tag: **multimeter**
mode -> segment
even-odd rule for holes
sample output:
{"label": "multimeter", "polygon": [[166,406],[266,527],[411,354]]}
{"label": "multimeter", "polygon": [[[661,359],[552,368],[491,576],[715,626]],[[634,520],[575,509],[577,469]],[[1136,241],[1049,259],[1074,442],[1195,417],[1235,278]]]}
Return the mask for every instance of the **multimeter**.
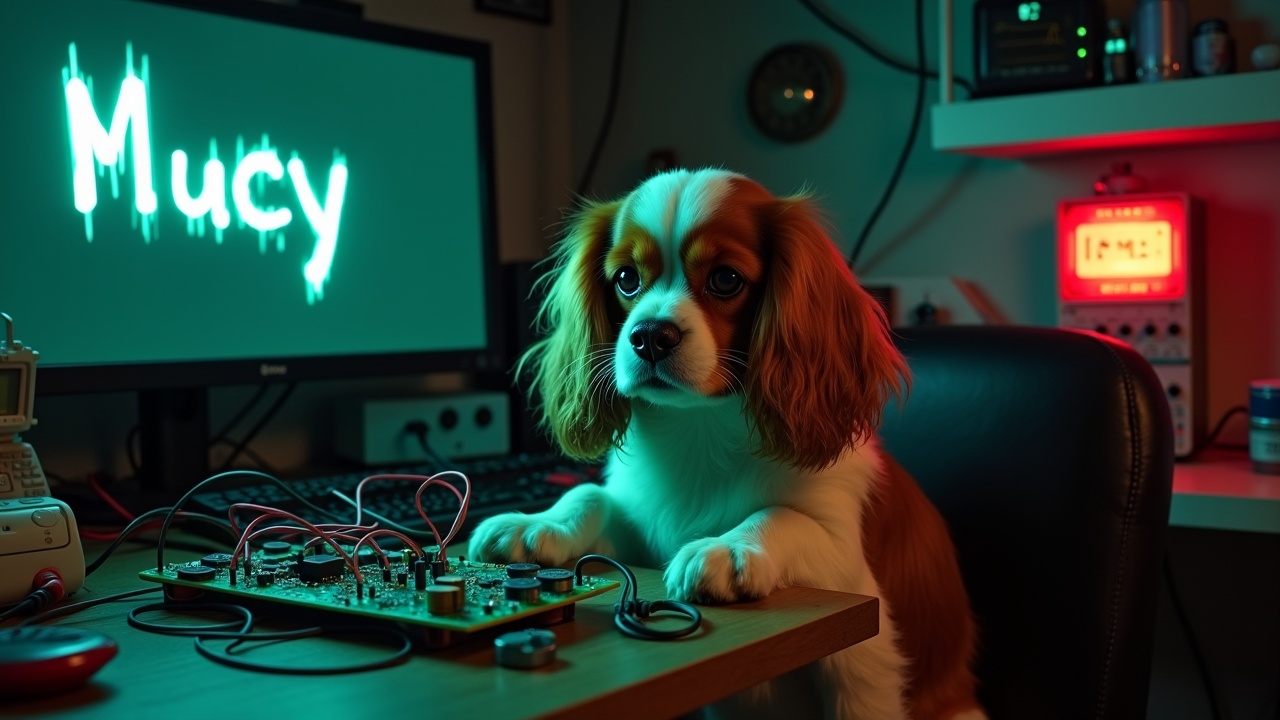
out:
{"label": "multimeter", "polygon": [[1199,199],[1174,193],[1139,193],[1098,196],[1061,201],[1058,210],[1059,325],[1107,334],[1132,346],[1150,362],[1165,388],[1174,425],[1175,457],[1184,458],[1191,456],[1205,435],[1206,403],[1206,339],[1204,291],[1203,214]]}
{"label": "multimeter", "polygon": [[5,325],[4,335],[0,339],[0,500],[27,497],[45,497],[50,495],[47,481],[32,445],[21,441],[19,433],[28,430],[38,423],[33,415],[36,364],[39,353],[14,339],[12,317],[0,311],[0,317]]}

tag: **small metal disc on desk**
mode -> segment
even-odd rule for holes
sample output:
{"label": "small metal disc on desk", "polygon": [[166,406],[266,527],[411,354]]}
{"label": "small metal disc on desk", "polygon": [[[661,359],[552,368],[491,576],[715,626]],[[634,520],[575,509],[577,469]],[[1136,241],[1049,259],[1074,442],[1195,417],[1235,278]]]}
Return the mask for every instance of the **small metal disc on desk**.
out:
{"label": "small metal disc on desk", "polygon": [[573,587],[574,575],[573,571],[559,568],[549,568],[539,571],[536,575],[536,579],[541,583],[543,591],[562,594],[571,592]]}
{"label": "small metal disc on desk", "polygon": [[494,640],[495,660],[500,666],[515,668],[534,668],[546,665],[555,660],[556,637],[552,631],[538,629],[530,629],[521,631],[503,634]]}
{"label": "small metal disc on desk", "polygon": [[506,565],[507,574],[511,578],[533,578],[542,567],[535,563],[519,562]]}
{"label": "small metal disc on desk", "polygon": [[461,610],[463,599],[463,591],[458,587],[451,585],[433,585],[426,586],[425,591],[428,612],[434,615],[448,615],[455,614]]}
{"label": "small metal disc on desk", "polygon": [[523,603],[536,603],[540,598],[541,582],[535,578],[529,577],[521,577],[507,579],[503,584],[506,599]]}

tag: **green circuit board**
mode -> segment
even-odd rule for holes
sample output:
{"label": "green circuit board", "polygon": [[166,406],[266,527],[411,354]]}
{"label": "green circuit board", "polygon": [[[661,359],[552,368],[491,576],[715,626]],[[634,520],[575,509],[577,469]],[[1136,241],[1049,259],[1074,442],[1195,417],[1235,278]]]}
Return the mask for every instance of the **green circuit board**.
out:
{"label": "green circuit board", "polygon": [[430,645],[448,646],[468,635],[522,621],[552,623],[573,618],[573,606],[580,600],[618,588],[619,581],[584,575],[582,585],[569,581],[535,583],[531,576],[537,566],[496,564],[450,559],[448,567],[438,566],[437,578],[460,590],[449,592],[450,602],[443,607],[430,595],[443,589],[432,575],[426,578],[426,588],[417,580],[415,559],[393,555],[389,570],[379,561],[361,565],[363,582],[359,584],[350,569],[333,556],[305,555],[296,547],[274,557],[260,550],[253,554],[247,574],[241,564],[232,583],[228,555],[214,554],[196,562],[167,564],[163,571],[150,568],[140,572],[141,579],[164,584],[170,601],[214,597],[222,601],[259,601],[347,615],[437,631],[428,635]]}

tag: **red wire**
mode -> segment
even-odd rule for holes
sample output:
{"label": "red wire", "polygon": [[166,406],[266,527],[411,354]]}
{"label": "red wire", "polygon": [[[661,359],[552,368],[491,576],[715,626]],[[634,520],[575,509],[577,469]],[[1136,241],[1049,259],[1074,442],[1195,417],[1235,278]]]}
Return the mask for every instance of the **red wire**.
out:
{"label": "red wire", "polygon": [[238,557],[243,549],[247,555],[249,534],[260,524],[270,519],[283,518],[297,522],[333,547],[336,553],[343,558],[358,582],[363,582],[363,576],[353,558],[347,554],[329,532],[292,513],[274,508],[250,503],[236,503],[229,506],[228,513],[233,527],[236,527],[235,516],[237,509],[253,510],[264,513],[253,519],[245,528],[232,554],[230,571],[235,573]]}
{"label": "red wire", "polygon": [[[250,562],[249,541],[266,534],[313,535],[303,544],[306,549],[320,543],[328,544],[342,557],[358,583],[362,583],[364,579],[358,560],[360,548],[367,543],[382,557],[384,568],[390,568],[389,557],[373,538],[383,536],[393,537],[404,543],[421,557],[426,557],[420,546],[404,534],[392,530],[379,528],[377,523],[363,525],[363,491],[366,484],[380,480],[401,480],[421,483],[415,495],[415,507],[430,529],[439,549],[439,556],[444,557],[447,545],[457,533],[465,519],[469,503],[471,488],[469,480],[464,474],[454,471],[445,471],[431,476],[390,474],[369,476],[361,480],[356,489],[356,519],[354,525],[326,524],[314,524],[294,514],[277,508],[249,503],[234,503],[228,509],[231,528],[241,536],[232,553],[230,572],[234,573],[242,551],[245,563]],[[423,492],[432,485],[441,485],[451,491],[459,501],[460,508],[447,535],[443,537],[431,521],[421,503]],[[241,531],[236,515],[238,510],[247,510],[262,513],[248,522]],[[465,484],[465,493],[443,479],[443,475],[457,475]],[[260,526],[272,519],[283,519],[295,522],[300,526],[282,525]],[[348,555],[339,544],[338,539],[354,543],[352,555]]]}
{"label": "red wire", "polygon": [[114,510],[126,520],[131,522],[136,516],[126,508],[113,497],[102,487],[98,481],[98,475],[96,472],[87,474],[87,482],[90,488]]}

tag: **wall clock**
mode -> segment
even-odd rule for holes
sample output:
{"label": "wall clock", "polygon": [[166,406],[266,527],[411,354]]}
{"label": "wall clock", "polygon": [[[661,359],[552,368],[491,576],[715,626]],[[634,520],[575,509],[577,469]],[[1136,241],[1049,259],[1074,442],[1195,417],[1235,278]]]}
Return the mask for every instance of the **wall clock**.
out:
{"label": "wall clock", "polygon": [[800,142],[810,139],[824,130],[838,112],[843,94],[843,76],[840,65],[833,55],[819,46],[803,43],[791,43],[774,48],[759,61],[751,73],[748,91],[748,111],[754,125],[766,136],[782,142]]}

